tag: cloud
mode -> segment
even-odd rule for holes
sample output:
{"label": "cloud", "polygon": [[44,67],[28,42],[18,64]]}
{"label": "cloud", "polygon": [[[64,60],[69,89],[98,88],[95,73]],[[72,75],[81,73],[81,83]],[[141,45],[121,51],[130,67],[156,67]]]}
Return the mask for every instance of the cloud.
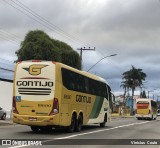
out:
{"label": "cloud", "polygon": [[[0,19],[3,20],[0,24],[0,43],[1,57],[8,59],[15,59],[16,57],[14,52],[20,47],[20,42],[23,41],[25,35],[29,30],[42,29],[53,38],[66,42],[72,46],[75,50],[82,47],[96,47],[96,51],[91,51],[83,52],[83,70],[88,70],[95,62],[104,57],[116,53],[117,56],[103,60],[89,72],[91,72],[107,79],[112,86],[112,90],[123,90],[119,87],[122,80],[122,73],[130,69],[132,65],[143,70],[147,75],[147,84],[148,89],[153,88],[158,88],[159,70],[160,65],[159,61],[160,57],[160,26],[160,4],[159,0],[117,0],[116,1],[110,0],[81,0],[77,1],[73,0],[34,0],[30,0],[23,2],[20,1],[23,5],[14,0],[14,3],[8,0],[0,1]],[[47,22],[43,21],[37,16],[36,17],[24,9],[23,4],[31,10],[35,12],[47,20]],[[14,38],[7,34],[5,31],[14,34]],[[16,46],[11,40],[15,40],[16,37]],[[17,6],[17,2],[21,7]],[[16,9],[9,5],[13,5]],[[19,8],[22,12],[18,11]]]}

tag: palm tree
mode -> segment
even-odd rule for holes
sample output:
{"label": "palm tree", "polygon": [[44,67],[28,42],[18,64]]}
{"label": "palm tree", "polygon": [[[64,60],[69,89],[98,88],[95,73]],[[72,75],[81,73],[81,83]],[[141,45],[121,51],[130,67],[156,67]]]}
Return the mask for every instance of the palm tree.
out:
{"label": "palm tree", "polygon": [[120,87],[122,87],[124,89],[124,93],[123,98],[124,98],[124,102],[126,102],[126,99],[125,101],[127,91],[129,91],[129,88],[128,81],[122,81]]}
{"label": "palm tree", "polygon": [[146,74],[141,70],[143,69],[136,69],[133,65],[131,70],[130,68],[130,70],[125,72],[121,75],[123,75],[122,79],[123,79],[122,83],[124,80],[126,85],[127,83],[126,87],[127,85],[130,89],[131,87],[132,93],[132,97],[133,99],[135,89],[137,88],[135,87],[139,87],[143,85],[143,81],[145,80],[146,76]]}

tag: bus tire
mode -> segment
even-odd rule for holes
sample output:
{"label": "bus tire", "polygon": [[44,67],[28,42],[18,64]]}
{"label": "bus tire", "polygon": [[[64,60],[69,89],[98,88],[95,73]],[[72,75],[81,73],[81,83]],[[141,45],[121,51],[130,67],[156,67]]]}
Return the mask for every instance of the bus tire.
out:
{"label": "bus tire", "polygon": [[107,114],[105,114],[104,119],[104,120],[101,124],[100,122],[100,127],[105,127],[107,120]]}
{"label": "bus tire", "polygon": [[153,120],[153,114],[150,119],[149,117],[148,120],[151,121]]}
{"label": "bus tire", "polygon": [[31,130],[34,132],[39,132],[40,130],[41,129],[37,126],[30,126]]}
{"label": "bus tire", "polygon": [[150,120],[153,120],[154,119],[153,114]]}
{"label": "bus tire", "polygon": [[83,120],[82,116],[80,115],[79,115],[77,120],[76,123],[75,131],[78,132],[80,132],[82,128]]}
{"label": "bus tire", "polygon": [[76,119],[75,115],[72,115],[71,121],[71,125],[67,127],[67,132],[71,133],[74,132],[76,125]]}
{"label": "bus tire", "polygon": [[39,129],[43,132],[47,132],[47,133],[52,131],[52,127],[46,126],[42,127]]}

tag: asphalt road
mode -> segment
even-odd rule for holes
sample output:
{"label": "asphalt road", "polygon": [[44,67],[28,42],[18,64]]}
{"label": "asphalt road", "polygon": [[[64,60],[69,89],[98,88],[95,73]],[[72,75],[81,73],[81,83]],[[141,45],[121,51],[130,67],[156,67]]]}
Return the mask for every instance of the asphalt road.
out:
{"label": "asphalt road", "polygon": [[[49,132],[45,132],[35,133],[31,131],[30,127],[27,126],[17,125],[0,126],[0,139],[6,140],[14,139],[19,140],[24,142],[28,139],[32,142],[37,142],[38,144],[42,143],[42,146],[37,146],[40,147],[65,147],[63,146],[70,148],[84,148],[84,144],[86,148],[96,148],[115,147],[117,148],[122,147],[126,148],[131,147],[141,148],[142,147],[149,147],[160,148],[160,117],[158,117],[157,120],[150,121],[144,120],[138,120],[134,118],[114,118],[110,123],[109,122],[105,128],[100,128],[99,125],[95,125],[85,126],[81,132],[70,133],[66,133],[64,129],[53,129],[53,130]],[[14,148],[25,147],[27,146],[21,146],[14,145],[10,146],[2,146],[5,147],[10,147]]]}

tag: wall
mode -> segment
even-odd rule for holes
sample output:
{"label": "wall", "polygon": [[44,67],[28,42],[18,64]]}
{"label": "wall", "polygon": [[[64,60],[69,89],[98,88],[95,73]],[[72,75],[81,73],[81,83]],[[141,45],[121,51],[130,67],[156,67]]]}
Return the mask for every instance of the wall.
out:
{"label": "wall", "polygon": [[13,83],[10,81],[0,79],[0,107],[4,108],[6,111],[11,111],[12,107],[12,95],[13,87]]}

